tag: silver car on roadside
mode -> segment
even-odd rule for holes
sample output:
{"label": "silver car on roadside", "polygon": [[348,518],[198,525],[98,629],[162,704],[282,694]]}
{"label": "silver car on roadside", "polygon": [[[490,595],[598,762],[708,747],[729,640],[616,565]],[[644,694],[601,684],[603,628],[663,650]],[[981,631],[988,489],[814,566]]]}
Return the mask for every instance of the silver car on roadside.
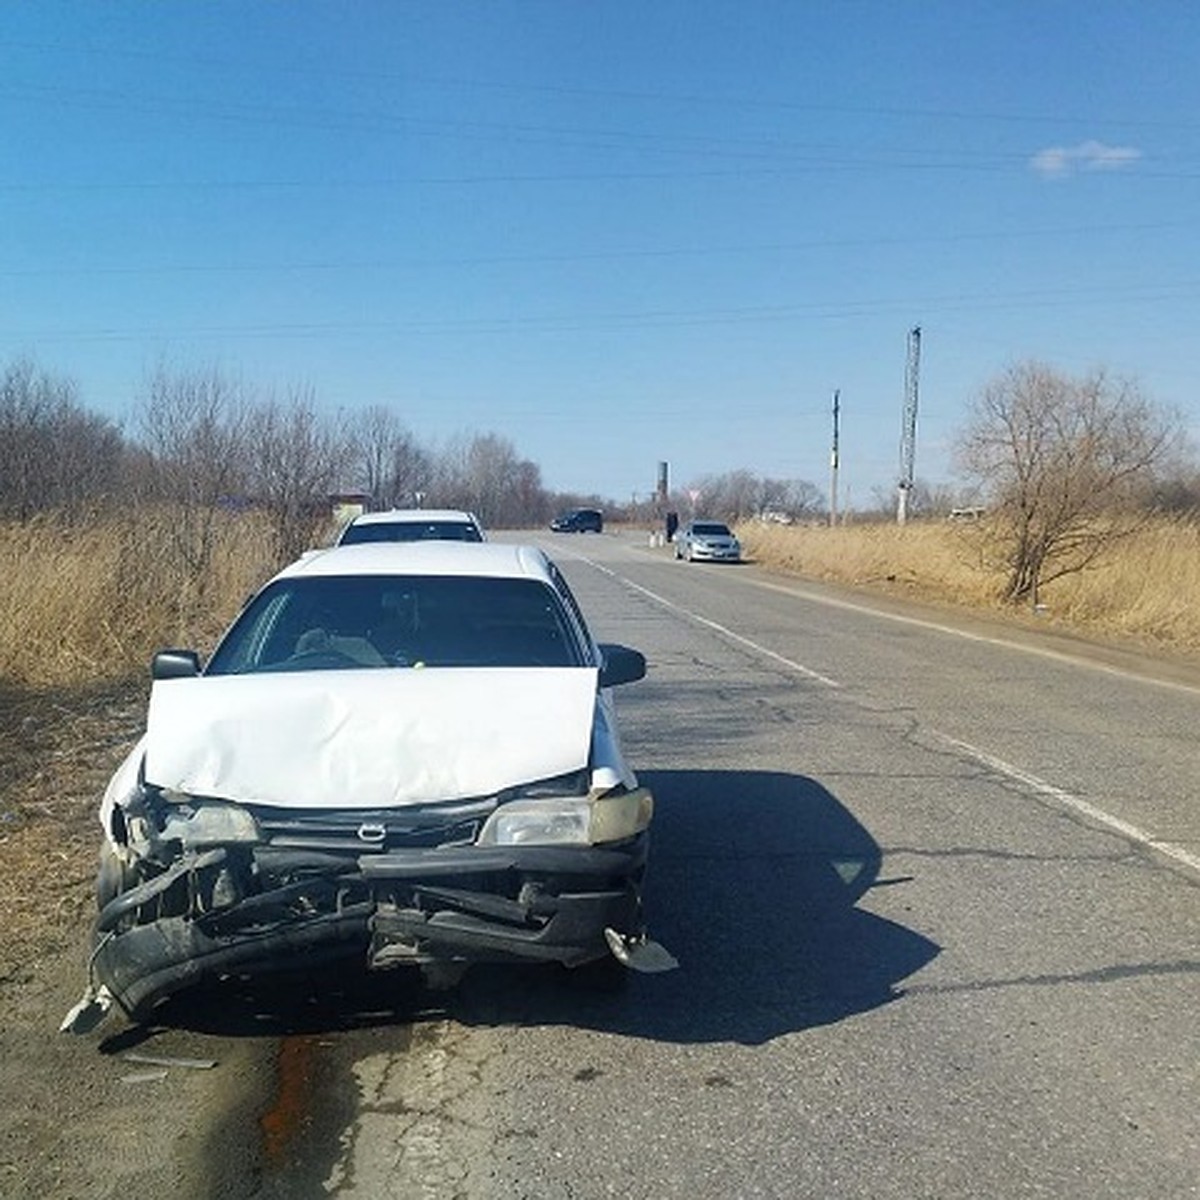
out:
{"label": "silver car on roadside", "polygon": [[676,532],[674,543],[675,558],[689,561],[712,561],[741,562],[741,547],[739,541],[726,524],[712,520],[692,520]]}

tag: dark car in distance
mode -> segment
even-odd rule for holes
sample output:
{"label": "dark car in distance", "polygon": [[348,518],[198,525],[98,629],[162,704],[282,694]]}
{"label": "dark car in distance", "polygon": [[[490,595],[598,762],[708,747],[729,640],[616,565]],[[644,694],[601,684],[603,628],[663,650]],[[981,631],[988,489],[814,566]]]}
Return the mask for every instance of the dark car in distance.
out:
{"label": "dark car in distance", "polygon": [[595,509],[579,508],[569,510],[556,517],[550,524],[551,530],[555,532],[590,532],[601,533],[603,528],[603,520],[602,513]]}

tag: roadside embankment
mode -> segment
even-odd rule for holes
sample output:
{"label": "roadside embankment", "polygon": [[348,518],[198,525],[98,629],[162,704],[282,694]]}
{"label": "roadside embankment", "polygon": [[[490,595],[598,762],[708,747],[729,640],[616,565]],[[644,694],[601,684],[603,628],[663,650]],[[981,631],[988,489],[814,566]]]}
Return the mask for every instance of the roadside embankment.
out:
{"label": "roadside embankment", "polygon": [[1157,652],[1174,649],[1187,656],[1200,654],[1200,608],[1194,600],[1200,593],[1200,524],[1164,518],[1110,547],[1107,553],[1085,570],[1062,576],[1040,589],[1037,612],[1003,602],[1005,573],[980,530],[965,522],[929,521],[898,525],[788,526],[749,522],[737,528],[746,556],[765,569],[881,592],[926,603],[949,605],[986,615],[1024,621],[1035,618],[1041,624],[1080,636],[1140,643]]}

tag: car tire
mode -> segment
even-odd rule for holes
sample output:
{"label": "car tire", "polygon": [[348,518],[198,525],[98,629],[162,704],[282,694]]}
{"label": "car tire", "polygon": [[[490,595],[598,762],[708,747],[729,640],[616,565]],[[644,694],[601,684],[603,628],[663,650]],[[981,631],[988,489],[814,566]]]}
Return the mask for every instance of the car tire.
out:
{"label": "car tire", "polygon": [[119,860],[116,854],[108,843],[104,842],[101,847],[100,857],[95,886],[95,897],[98,911],[102,910],[113,900],[135,885],[138,881],[135,874]]}

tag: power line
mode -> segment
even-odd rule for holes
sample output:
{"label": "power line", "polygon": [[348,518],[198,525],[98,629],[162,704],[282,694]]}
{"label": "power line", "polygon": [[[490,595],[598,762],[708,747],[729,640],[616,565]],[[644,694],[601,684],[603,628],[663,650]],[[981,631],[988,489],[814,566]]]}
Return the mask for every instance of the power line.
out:
{"label": "power line", "polygon": [[[403,72],[334,69],[325,57],[272,64],[273,73],[311,79],[315,69],[326,82],[340,79],[400,86],[422,85],[436,88],[501,92],[519,95],[569,97],[607,102],[626,101],[665,104],[824,115],[869,116],[920,120],[981,121],[1021,125],[1048,125],[1060,129],[1064,123],[1134,129],[1193,130],[1200,128],[1200,122],[1138,119],[1103,113],[1030,112],[877,104],[869,105],[837,104],[732,93],[674,92],[664,90],[588,88],[575,85],[414,74]],[[86,43],[0,39],[0,46],[9,51],[48,52],[58,62],[64,53],[75,53],[100,63],[118,60],[193,67],[244,76],[248,63],[243,59],[164,53],[160,47],[140,49],[125,42],[105,44],[90,38]]]}
{"label": "power line", "polygon": [[[79,265],[0,269],[0,277],[77,276],[124,276],[177,273],[226,273],[364,271],[381,272],[401,269],[581,263],[634,260],[656,260],[765,254],[774,255],[815,251],[917,245],[947,245],[1148,232],[1195,228],[1200,221],[1186,221],[1080,226],[909,237],[895,236],[815,239],[791,242],[698,245],[659,248],[633,247],[612,250],[554,253],[426,256],[395,258],[259,262],[204,262],[101,267]],[[0,193],[10,189],[0,184]]]}
{"label": "power line", "polygon": [[403,319],[362,322],[316,321],[203,326],[135,330],[109,329],[9,330],[9,338],[20,340],[89,340],[112,341],[185,336],[241,339],[259,337],[353,336],[419,334],[423,336],[497,335],[513,332],[564,333],[633,327],[639,329],[721,324],[732,325],[821,319],[851,320],[911,310],[915,302],[928,312],[991,312],[1011,307],[1064,309],[1073,305],[1169,302],[1200,292],[1200,280],[1170,284],[1011,293],[848,301],[840,305],[812,304],[765,305],[709,309],[614,310],[588,314],[485,317],[449,320]]}

